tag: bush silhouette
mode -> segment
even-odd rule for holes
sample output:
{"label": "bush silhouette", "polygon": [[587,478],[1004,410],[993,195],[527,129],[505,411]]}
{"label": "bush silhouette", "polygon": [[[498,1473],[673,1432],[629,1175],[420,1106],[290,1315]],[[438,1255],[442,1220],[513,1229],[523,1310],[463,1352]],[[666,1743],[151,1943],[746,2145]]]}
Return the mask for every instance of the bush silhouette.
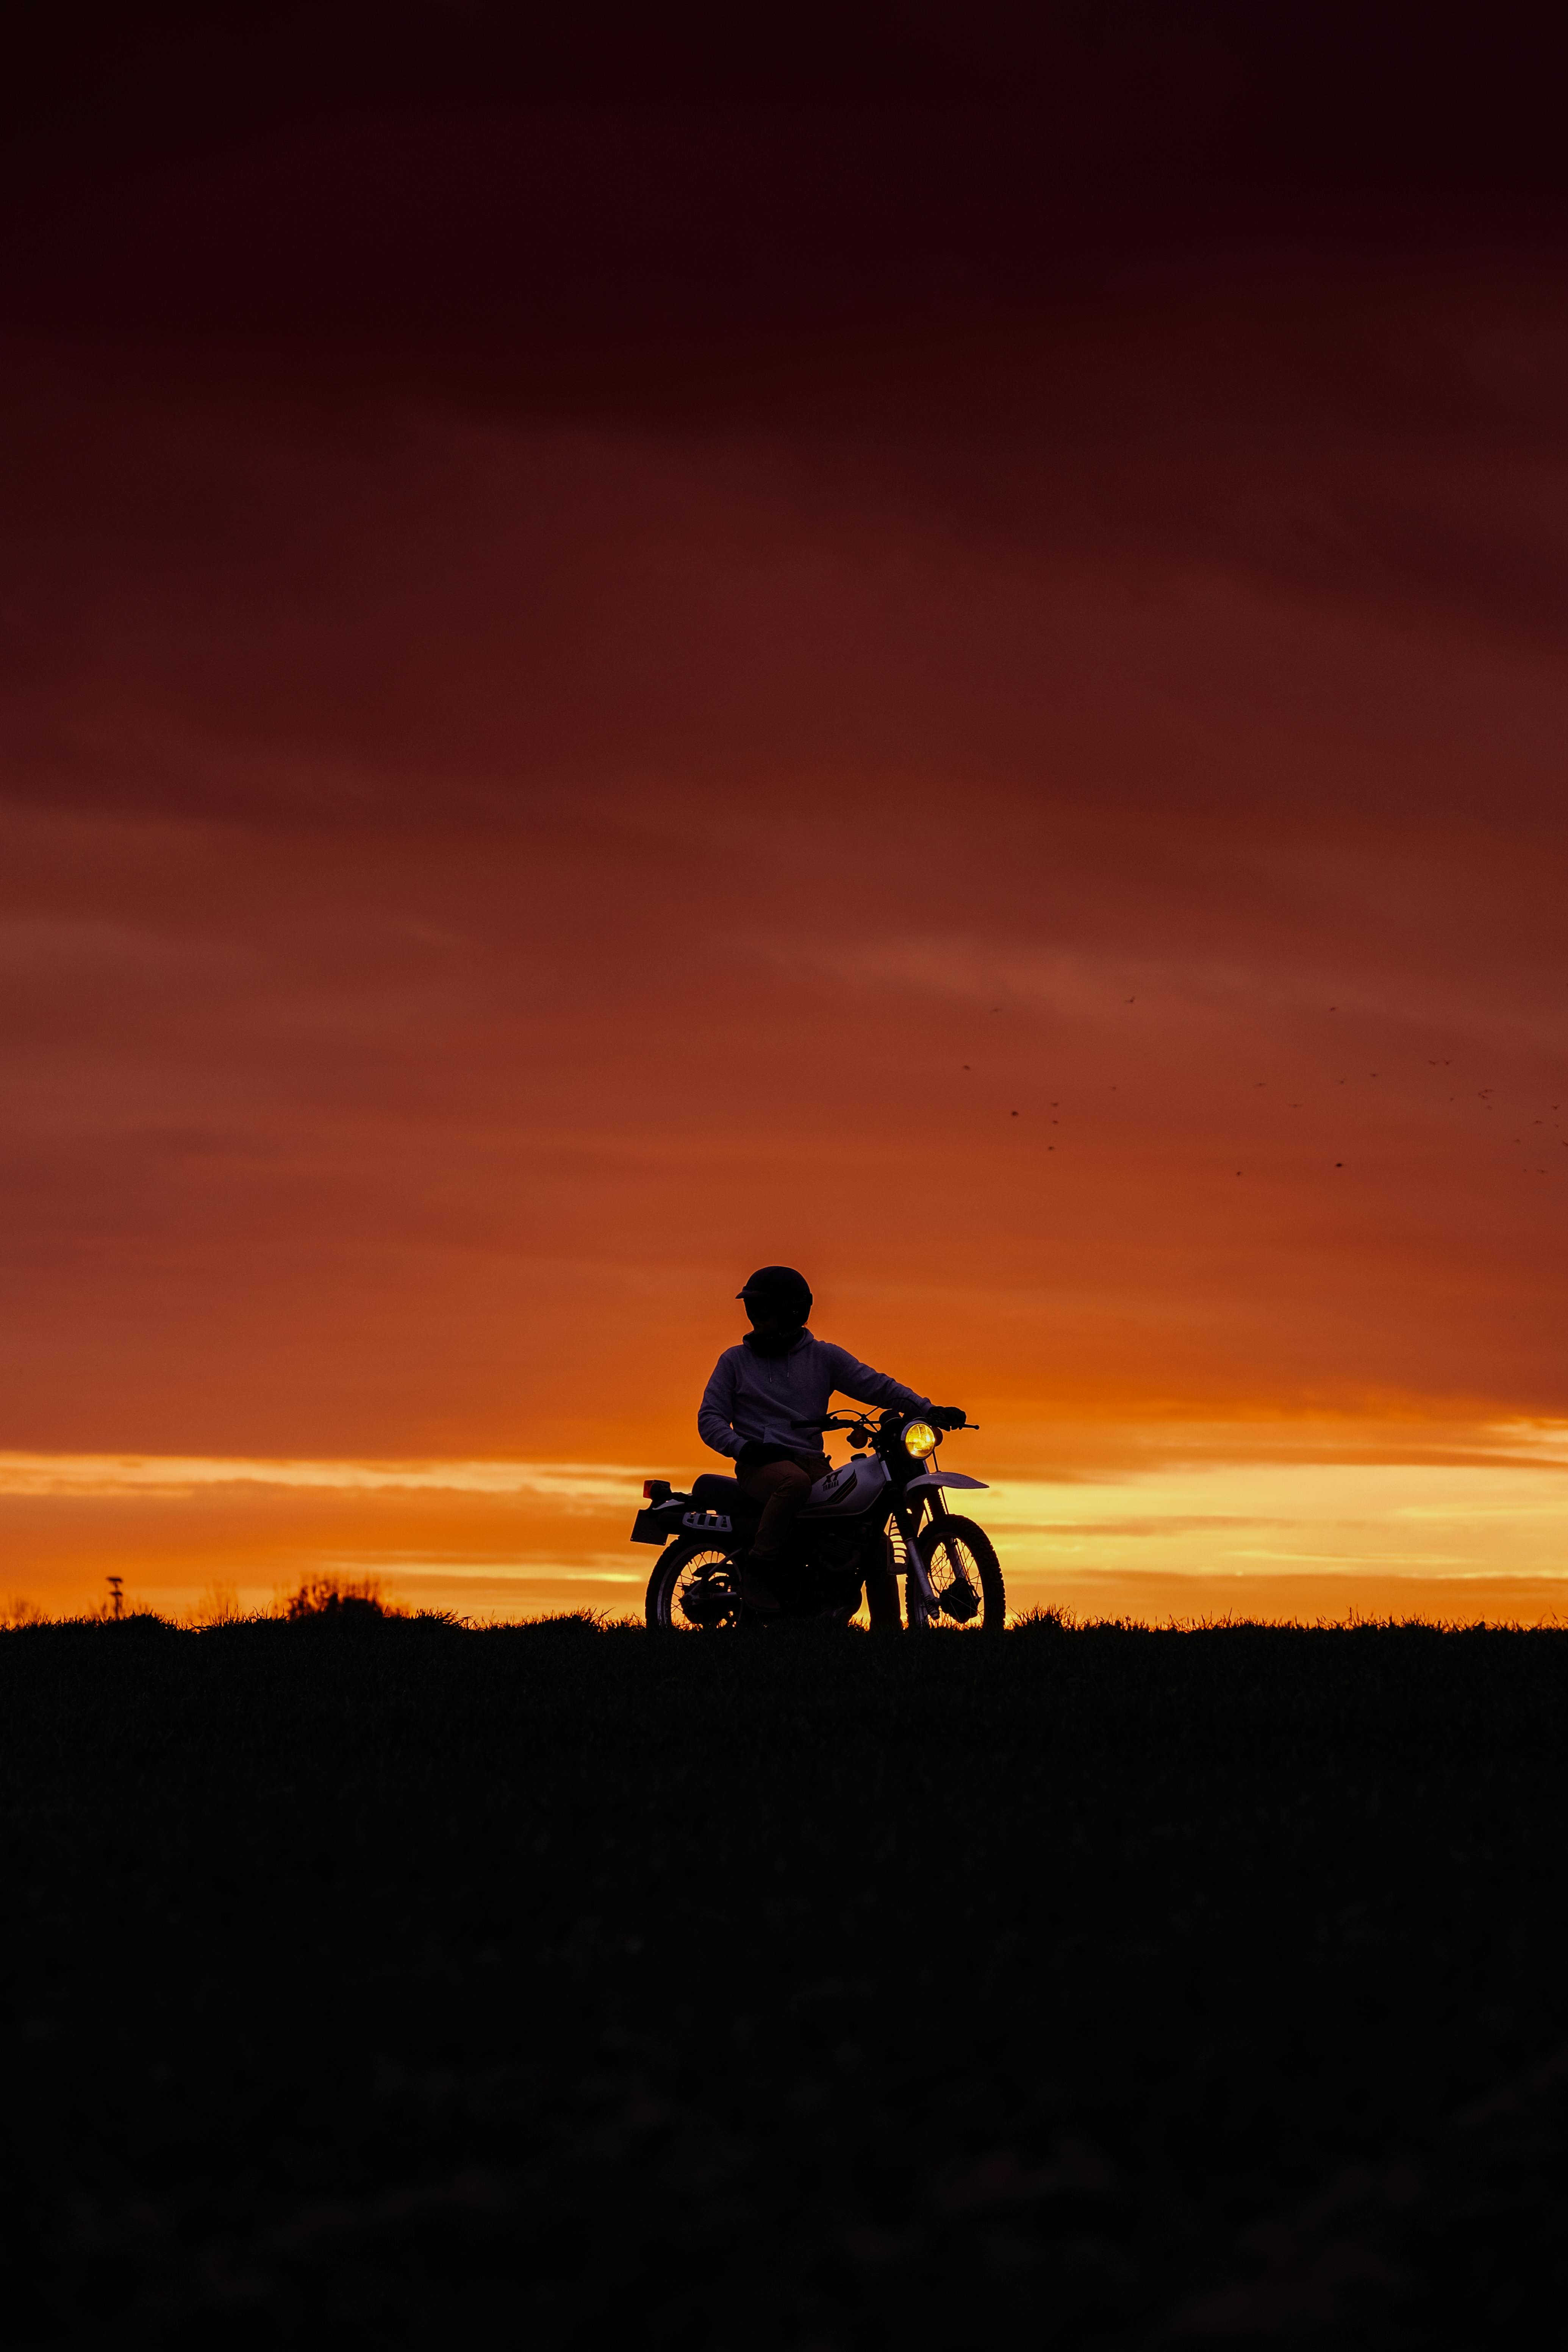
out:
{"label": "bush silhouette", "polygon": [[331,1573],[315,1573],[307,1577],[283,1604],[282,1615],[290,1622],[316,1621],[349,1624],[385,1621],[407,1613],[385,1600],[380,1580],[373,1576],[344,1580]]}

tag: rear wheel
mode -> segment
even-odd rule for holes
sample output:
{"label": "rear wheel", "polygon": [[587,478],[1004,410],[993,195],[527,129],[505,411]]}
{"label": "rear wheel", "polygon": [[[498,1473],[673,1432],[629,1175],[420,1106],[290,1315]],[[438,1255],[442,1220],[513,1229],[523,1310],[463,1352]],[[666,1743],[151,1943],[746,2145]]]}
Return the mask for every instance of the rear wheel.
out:
{"label": "rear wheel", "polygon": [[741,1620],[740,1574],[734,1559],[700,1537],[688,1537],[667,1546],[655,1565],[646,1594],[646,1622],[650,1629],[686,1632],[716,1632],[736,1630]]}
{"label": "rear wheel", "polygon": [[1005,1589],[999,1560],[988,1536],[972,1519],[946,1515],[932,1519],[919,1533],[920,1552],[941,1612],[939,1620],[929,1617],[913,1580],[906,1579],[907,1612],[910,1631],[921,1631],[939,1622],[952,1630],[1001,1632],[1005,1620]]}

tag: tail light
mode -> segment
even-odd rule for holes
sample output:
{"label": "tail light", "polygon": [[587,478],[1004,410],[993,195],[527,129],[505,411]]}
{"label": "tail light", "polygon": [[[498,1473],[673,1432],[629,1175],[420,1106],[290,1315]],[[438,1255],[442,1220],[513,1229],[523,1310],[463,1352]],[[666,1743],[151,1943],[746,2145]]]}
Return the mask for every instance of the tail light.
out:
{"label": "tail light", "polygon": [[668,1498],[671,1491],[670,1482],[656,1478],[647,1478],[643,1483],[642,1491],[644,1499],[657,1504]]}

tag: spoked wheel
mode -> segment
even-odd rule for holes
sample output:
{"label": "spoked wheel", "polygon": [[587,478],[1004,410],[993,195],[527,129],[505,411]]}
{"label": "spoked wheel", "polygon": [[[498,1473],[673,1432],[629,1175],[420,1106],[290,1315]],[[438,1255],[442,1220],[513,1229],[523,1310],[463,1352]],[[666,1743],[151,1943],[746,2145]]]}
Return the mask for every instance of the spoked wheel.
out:
{"label": "spoked wheel", "polygon": [[908,1625],[910,1632],[928,1630],[938,1622],[950,1630],[1001,1632],[1005,1620],[1005,1588],[999,1560],[988,1536],[973,1521],[956,1516],[943,1516],[931,1520],[918,1534],[921,1556],[941,1612],[940,1620],[929,1617],[913,1580],[906,1580]]}
{"label": "spoked wheel", "polygon": [[742,1613],[738,1567],[729,1556],[695,1536],[667,1546],[654,1568],[647,1592],[646,1621],[649,1629],[707,1633],[736,1630]]}

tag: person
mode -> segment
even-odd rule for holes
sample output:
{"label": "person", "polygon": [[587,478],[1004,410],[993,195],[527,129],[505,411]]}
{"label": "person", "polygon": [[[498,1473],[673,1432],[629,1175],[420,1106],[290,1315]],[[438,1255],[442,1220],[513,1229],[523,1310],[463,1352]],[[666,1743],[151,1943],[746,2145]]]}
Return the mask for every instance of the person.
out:
{"label": "person", "polygon": [[[787,1266],[763,1266],[750,1276],[739,1295],[752,1327],[741,1342],[723,1350],[705,1389],[698,1414],[699,1435],[710,1449],[733,1459],[742,1490],[762,1506],[762,1517],[742,1570],[742,1599],[761,1615],[778,1609],[775,1577],[793,1527],[812,1486],[831,1467],[820,1440],[798,1424],[825,1417],[836,1390],[859,1403],[922,1415],[939,1427],[958,1428],[966,1417],[963,1408],[935,1408],[929,1399],[860,1361],[840,1346],[816,1339],[806,1326],[814,1297],[803,1276]],[[872,1566],[866,1580],[873,1629],[899,1625],[897,1581],[884,1561]]]}

